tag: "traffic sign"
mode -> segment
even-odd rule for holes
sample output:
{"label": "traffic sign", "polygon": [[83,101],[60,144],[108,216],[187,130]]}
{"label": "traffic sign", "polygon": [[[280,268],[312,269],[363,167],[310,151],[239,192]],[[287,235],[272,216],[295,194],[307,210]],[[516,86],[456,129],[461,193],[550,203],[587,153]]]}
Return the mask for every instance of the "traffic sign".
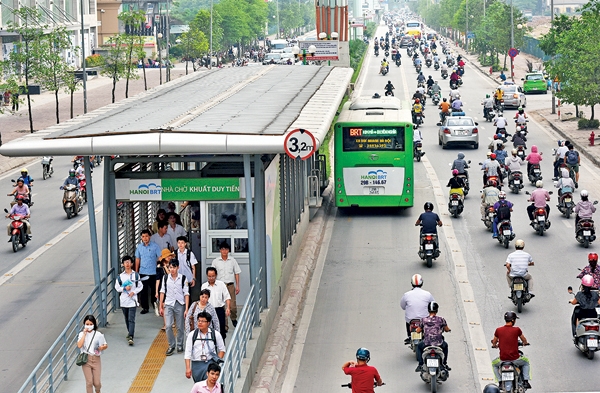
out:
{"label": "traffic sign", "polygon": [[508,52],[508,55],[512,58],[516,57],[518,55],[519,51],[515,48],[510,48]]}
{"label": "traffic sign", "polygon": [[472,32],[468,32],[467,34],[467,38],[470,39],[474,39],[475,37],[475,33]]}
{"label": "traffic sign", "polygon": [[312,134],[312,133],[307,130],[301,129],[295,129],[288,133],[286,136],[284,144],[284,148],[287,155],[293,159],[299,158],[305,160],[313,155],[316,147],[316,140]]}

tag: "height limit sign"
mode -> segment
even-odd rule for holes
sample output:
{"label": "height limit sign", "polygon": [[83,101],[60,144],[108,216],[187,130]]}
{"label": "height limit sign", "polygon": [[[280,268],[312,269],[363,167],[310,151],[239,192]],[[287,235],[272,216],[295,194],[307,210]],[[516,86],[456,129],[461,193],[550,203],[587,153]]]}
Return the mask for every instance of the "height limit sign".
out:
{"label": "height limit sign", "polygon": [[312,133],[307,130],[301,129],[295,129],[288,133],[286,136],[284,144],[284,148],[287,155],[293,159],[298,159],[305,160],[313,155],[316,145],[316,140],[312,134]]}

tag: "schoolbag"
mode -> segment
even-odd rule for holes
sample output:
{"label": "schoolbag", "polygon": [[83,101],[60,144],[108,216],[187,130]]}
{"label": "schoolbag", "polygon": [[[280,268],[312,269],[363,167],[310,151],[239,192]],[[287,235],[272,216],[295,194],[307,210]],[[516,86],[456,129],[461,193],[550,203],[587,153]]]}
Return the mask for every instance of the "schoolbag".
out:
{"label": "schoolbag", "polygon": [[507,202],[503,200],[499,202],[500,204],[497,210],[497,214],[498,220],[509,220],[511,215],[510,211],[510,207],[509,207]]}
{"label": "schoolbag", "polygon": [[[190,260],[191,254],[191,250],[189,249],[187,249],[186,261],[186,266],[189,268],[190,272],[194,272],[193,271]],[[181,266],[181,261],[179,261],[179,262]]]}
{"label": "schoolbag", "polygon": [[[211,338],[200,338],[201,341],[212,341],[214,344],[214,349],[216,354],[218,351],[217,343],[214,331],[214,328],[211,320],[211,327],[210,331],[211,335],[210,334]],[[194,331],[192,338],[192,355],[193,353],[193,349],[195,341],[198,340],[199,330],[196,328]]]}
{"label": "schoolbag", "polygon": [[[166,300],[168,286],[167,285],[167,280],[169,275],[165,275],[163,278],[162,288],[163,286],[164,288],[164,297]],[[182,290],[187,283],[186,276],[184,275],[182,275]]]}
{"label": "schoolbag", "polygon": [[574,165],[578,164],[578,156],[579,156],[578,152],[577,152],[573,150],[569,150],[566,154],[565,156],[566,158],[566,163],[570,165]]}

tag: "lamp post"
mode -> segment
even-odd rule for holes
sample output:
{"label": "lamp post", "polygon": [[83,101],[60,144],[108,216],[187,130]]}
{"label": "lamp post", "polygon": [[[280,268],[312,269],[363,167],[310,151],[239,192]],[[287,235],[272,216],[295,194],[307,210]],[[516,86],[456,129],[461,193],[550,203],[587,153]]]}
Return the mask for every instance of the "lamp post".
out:
{"label": "lamp post", "polygon": [[86,67],[85,54],[85,47],[84,24],[84,7],[83,9],[84,4],[83,0],[81,0],[80,3],[81,27],[81,40],[82,46],[81,44],[82,62],[82,73],[83,71],[82,78],[83,93],[84,107],[84,114],[88,113],[87,112],[87,87],[86,83],[87,79]]}
{"label": "lamp post", "polygon": [[162,85],[162,61],[160,45],[159,40],[163,37],[162,33],[158,33],[157,36],[157,50],[158,54],[159,72],[159,84]]}
{"label": "lamp post", "polygon": [[468,54],[468,21],[469,17],[468,8],[468,0],[466,0],[465,3],[466,10],[465,11],[465,24],[466,22],[465,31],[465,50]]}
{"label": "lamp post", "polygon": [[167,0],[166,7],[166,63],[166,82],[170,82],[170,55],[169,57],[170,45],[169,41],[170,39],[170,31],[169,10],[169,1],[171,0]]}
{"label": "lamp post", "polygon": [[[556,113],[556,105],[555,88],[555,84],[554,79],[553,77],[551,84],[551,95],[552,93],[551,102],[551,113],[554,114]],[[554,2],[555,1],[551,0],[550,5],[551,11],[550,9],[551,23],[551,29],[553,28],[554,12]],[[554,57],[552,57],[553,61]]]}
{"label": "lamp post", "polygon": [[280,24],[279,11],[278,0],[276,0],[276,9],[277,25],[277,29],[276,38],[279,39],[280,37]]}
{"label": "lamp post", "polygon": [[327,33],[323,32],[320,32],[318,36],[318,39],[321,40],[326,40],[327,38]]}
{"label": "lamp post", "polygon": [[308,53],[307,55],[307,50],[303,48],[302,50],[302,54],[300,54],[300,48],[296,45],[292,48],[292,52],[297,60],[300,56],[302,59],[302,63],[303,65],[307,65],[306,58],[309,53],[313,57],[316,51],[316,47],[313,45],[308,46]]}
{"label": "lamp post", "polygon": [[211,0],[210,15],[210,33],[209,54],[209,64],[208,68],[211,69],[212,67],[213,46],[213,0]]}

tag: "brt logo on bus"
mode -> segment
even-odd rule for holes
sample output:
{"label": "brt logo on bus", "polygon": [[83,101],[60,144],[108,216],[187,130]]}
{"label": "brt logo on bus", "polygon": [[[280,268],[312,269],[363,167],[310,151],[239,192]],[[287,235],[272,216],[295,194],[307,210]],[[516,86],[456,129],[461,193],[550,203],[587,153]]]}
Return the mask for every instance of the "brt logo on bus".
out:
{"label": "brt logo on bus", "polygon": [[361,175],[361,180],[386,180],[387,178],[387,172],[386,172],[382,170],[379,170],[375,171],[370,171],[365,175]]}

